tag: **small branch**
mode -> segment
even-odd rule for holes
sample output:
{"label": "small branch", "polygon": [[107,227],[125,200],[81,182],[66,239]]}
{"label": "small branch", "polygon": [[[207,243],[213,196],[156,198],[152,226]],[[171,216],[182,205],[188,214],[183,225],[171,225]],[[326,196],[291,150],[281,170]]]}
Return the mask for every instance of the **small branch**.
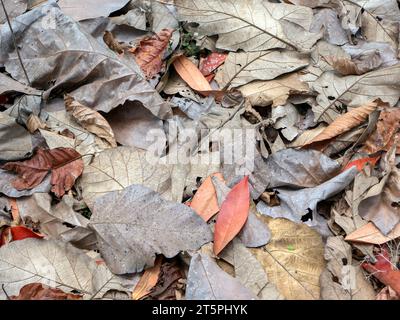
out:
{"label": "small branch", "polygon": [[31,85],[31,83],[28,76],[27,72],[25,68],[19,51],[16,40],[15,36],[10,20],[8,13],[4,4],[3,0],[0,0],[2,5],[9,28],[10,29],[14,45],[18,58],[27,81],[27,83],[30,87]]}

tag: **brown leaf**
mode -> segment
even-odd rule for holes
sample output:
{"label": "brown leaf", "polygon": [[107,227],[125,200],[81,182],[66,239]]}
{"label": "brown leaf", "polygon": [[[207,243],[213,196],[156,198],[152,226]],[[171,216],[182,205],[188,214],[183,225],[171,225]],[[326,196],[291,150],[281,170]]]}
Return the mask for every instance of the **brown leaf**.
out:
{"label": "brown leaf", "polygon": [[11,296],[10,299],[13,300],[81,300],[83,296],[69,293],[66,293],[60,289],[54,288],[49,287],[40,283],[32,283],[22,287],[18,296]]}
{"label": "brown leaf", "polygon": [[348,112],[340,116],[335,120],[327,127],[317,136],[309,142],[308,142],[302,147],[309,147],[315,149],[321,150],[334,138],[344,133],[361,124],[368,119],[368,116],[379,107],[387,106],[389,104],[383,103],[381,99],[376,99],[376,100],[357,108],[352,109]]}
{"label": "brown leaf", "polygon": [[40,129],[44,129],[46,128],[46,124],[37,116],[32,113],[28,118],[27,121],[26,126],[29,132],[32,134],[37,130]]}
{"label": "brown leaf", "polygon": [[83,168],[83,162],[79,153],[73,149],[69,148],[59,148],[48,150],[39,148],[35,155],[30,160],[15,162],[9,162],[4,165],[3,169],[15,172],[19,175],[13,182],[13,186],[18,190],[32,189],[37,186],[42,182],[49,172],[51,172],[51,182],[52,186],[51,191],[55,193],[57,197],[62,197],[65,193],[65,192],[70,190],[74,184],[76,179],[82,174]]}
{"label": "brown leaf", "polygon": [[163,29],[157,34],[151,37],[147,37],[141,40],[138,46],[134,48],[129,50],[129,51],[133,53],[136,61],[146,76],[147,79],[150,79],[157,75],[161,70],[163,65],[163,55],[169,44],[173,31],[172,29]]}
{"label": "brown leaf", "polygon": [[354,242],[372,244],[381,245],[385,243],[393,240],[400,237],[400,224],[397,224],[396,226],[387,236],[383,235],[381,231],[371,222],[363,226],[351,233],[346,236],[345,240],[350,242]]}
{"label": "brown leaf", "polygon": [[221,173],[216,173],[211,176],[207,177],[197,191],[192,200],[189,206],[197,213],[206,221],[210,219],[219,211],[219,207],[216,192],[214,186],[212,182],[212,177],[215,177],[222,181],[224,181],[223,177]]}
{"label": "brown leaf", "polygon": [[[381,113],[375,130],[368,139],[365,143],[365,147],[360,150],[369,154],[373,154],[379,151],[389,151],[395,142],[396,134],[399,130],[400,126],[400,108],[392,108],[386,107]],[[397,154],[400,154],[400,146],[397,146]]]}
{"label": "brown leaf", "polygon": [[154,286],[156,285],[159,277],[161,266],[163,260],[162,256],[158,256],[155,262],[154,266],[146,270],[145,271],[137,284],[134,289],[132,293],[132,299],[135,300],[139,300],[143,298],[149,294]]}
{"label": "brown leaf", "polygon": [[200,92],[208,92],[213,91],[209,83],[205,78],[198,68],[186,57],[182,55],[176,59],[173,63],[174,67],[177,72],[186,83],[194,90]]}
{"label": "brown leaf", "polygon": [[361,56],[355,59],[349,59],[345,57],[338,57],[330,56],[324,58],[336,71],[345,76],[350,75],[361,75],[376,69],[381,66],[382,60],[378,52],[375,51],[371,54]]}
{"label": "brown leaf", "polygon": [[248,177],[246,177],[234,187],[232,189],[222,204],[215,226],[214,237],[214,254],[218,255],[226,246],[240,231],[246,222],[249,213],[250,201],[250,194],[249,190]]}
{"label": "brown leaf", "polygon": [[126,47],[118,42],[110,31],[105,31],[103,38],[104,41],[111,50],[119,54],[123,54]]}
{"label": "brown leaf", "polygon": [[81,104],[72,97],[66,94],[65,99],[65,108],[78,123],[85,129],[101,138],[105,139],[113,148],[117,146],[114,135],[113,131],[110,126],[106,119],[98,112],[92,109]]}

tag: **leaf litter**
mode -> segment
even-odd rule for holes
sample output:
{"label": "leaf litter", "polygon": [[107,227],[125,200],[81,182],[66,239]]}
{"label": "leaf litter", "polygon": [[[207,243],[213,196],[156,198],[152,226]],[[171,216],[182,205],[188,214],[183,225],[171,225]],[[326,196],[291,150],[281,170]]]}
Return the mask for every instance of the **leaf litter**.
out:
{"label": "leaf litter", "polygon": [[399,300],[400,212],[400,120],[399,2],[394,0],[373,1],[227,0],[141,0],[81,1],[71,0],[26,2],[4,0],[8,15],[0,8],[0,268],[1,299],[24,300],[139,299],[158,300],[183,300],[248,299]]}

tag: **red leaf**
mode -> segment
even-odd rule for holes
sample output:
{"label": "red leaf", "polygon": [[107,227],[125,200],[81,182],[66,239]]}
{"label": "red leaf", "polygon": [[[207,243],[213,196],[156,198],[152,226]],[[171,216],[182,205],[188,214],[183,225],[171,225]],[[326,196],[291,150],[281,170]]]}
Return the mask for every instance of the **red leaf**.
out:
{"label": "red leaf", "polygon": [[390,260],[390,257],[387,249],[382,249],[381,253],[376,256],[377,261],[375,264],[369,263],[363,263],[362,266],[364,269],[370,273],[381,282],[386,285],[391,287],[399,296],[400,294],[400,270],[393,270],[394,267]]}
{"label": "red leaf", "polygon": [[[190,206],[195,212],[203,218],[203,220],[207,221],[213,217],[219,210],[217,198],[214,186],[212,182],[211,176],[208,176],[204,181],[197,191],[192,200]],[[219,173],[214,173],[212,176],[216,176],[219,180],[224,181],[223,176]]]}
{"label": "red leaf", "polygon": [[244,225],[248,217],[250,204],[250,197],[248,181],[247,175],[243,180],[238,183],[230,192],[221,206],[215,226],[214,237],[214,254],[218,255],[226,246],[240,231]]}
{"label": "red leaf", "polygon": [[353,161],[347,164],[344,170],[350,169],[351,167],[356,166],[358,170],[358,171],[362,171],[364,167],[367,163],[370,163],[373,167],[376,164],[380,157],[381,156],[376,156],[378,157],[368,158],[364,158]]}
{"label": "red leaf", "polygon": [[223,53],[217,53],[215,52],[210,54],[205,58],[201,58],[200,60],[200,64],[199,68],[202,74],[206,77],[210,75],[220,66],[224,63],[227,57],[227,54]]}
{"label": "red leaf", "polygon": [[18,296],[11,296],[10,299],[13,300],[81,300],[83,296],[63,292],[62,290],[56,288],[52,288],[44,285],[40,283],[32,283],[22,287]]}
{"label": "red leaf", "polygon": [[39,149],[35,155],[30,159],[25,161],[13,162],[6,163],[3,167],[3,169],[15,172],[20,176],[14,180],[12,184],[18,190],[32,189],[41,183],[50,171],[51,173],[51,181],[52,187],[51,191],[55,193],[56,196],[61,197],[65,194],[65,192],[70,190],[74,184],[76,179],[82,174],[83,168],[83,162],[79,153],[71,148],[58,148],[50,150]]}
{"label": "red leaf", "polygon": [[44,237],[43,236],[39,234],[34,232],[30,229],[26,227],[22,226],[11,226],[13,227],[8,227],[4,229],[1,235],[0,242],[0,247],[10,242],[15,241],[22,240],[28,238],[34,238],[41,239]]}

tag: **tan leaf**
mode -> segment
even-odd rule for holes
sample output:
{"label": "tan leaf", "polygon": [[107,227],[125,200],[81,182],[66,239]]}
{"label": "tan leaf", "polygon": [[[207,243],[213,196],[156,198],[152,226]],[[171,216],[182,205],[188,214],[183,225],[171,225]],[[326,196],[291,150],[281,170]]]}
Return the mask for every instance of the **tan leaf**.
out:
{"label": "tan leaf", "polygon": [[29,132],[32,134],[37,130],[40,129],[44,129],[46,128],[46,124],[42,122],[42,120],[37,116],[33,114],[32,114],[28,117],[27,121],[26,126]]}
{"label": "tan leaf", "polygon": [[269,280],[275,285],[280,293],[287,299],[312,299],[318,300],[320,296],[320,292],[319,277],[325,266],[323,257],[324,247],[321,236],[314,230],[304,224],[297,224],[285,219],[276,218],[270,219],[268,225],[272,233],[272,239],[267,245],[259,249],[252,249],[253,253],[261,263],[267,272]]}
{"label": "tan leaf", "polygon": [[293,74],[286,75],[273,80],[265,81],[255,81],[249,84],[240,87],[239,89],[242,93],[244,97],[247,97],[252,106],[267,106],[271,104],[273,106],[284,105],[289,97],[290,94],[296,94],[307,93],[309,90],[307,83],[301,81],[298,73],[291,73]]}
{"label": "tan leaf", "polygon": [[137,284],[134,289],[132,293],[132,299],[135,300],[139,300],[146,296],[150,293],[152,289],[157,283],[159,277],[162,261],[162,256],[158,256],[155,262],[154,266],[146,270],[145,271]]}
{"label": "tan leaf", "polygon": [[329,141],[338,136],[344,133],[361,124],[367,120],[369,115],[379,107],[387,106],[387,104],[383,102],[379,98],[365,105],[352,109],[348,112],[342,115],[337,118],[326,128],[317,136],[309,142],[302,146],[305,147],[310,147],[316,149],[322,149]]}
{"label": "tan leaf", "polygon": [[186,83],[194,90],[200,92],[206,92],[213,91],[209,83],[197,67],[186,57],[182,55],[176,59],[173,63],[174,67],[177,72]]}
{"label": "tan leaf", "polygon": [[395,228],[386,236],[382,234],[378,228],[371,222],[368,223],[355,231],[351,233],[346,236],[345,240],[351,242],[355,242],[371,244],[381,245],[388,242],[400,237],[400,224],[397,224]]}
{"label": "tan leaf", "polygon": [[72,97],[67,95],[65,97],[65,108],[71,115],[83,128],[99,137],[104,139],[113,147],[117,146],[112,129],[106,119],[98,112],[92,109],[81,104]]}
{"label": "tan leaf", "polygon": [[328,63],[338,72],[343,75],[361,75],[365,73],[376,69],[381,66],[382,62],[379,52],[375,51],[371,53],[364,56],[359,57],[356,59],[350,59],[343,57],[339,57],[331,56],[325,57]]}
{"label": "tan leaf", "polygon": [[163,65],[163,55],[169,44],[173,31],[172,29],[163,29],[158,33],[149,38],[149,37],[143,39],[139,42],[138,46],[128,51],[133,53],[136,61],[146,76],[147,79],[150,79],[157,75],[161,70]]}

